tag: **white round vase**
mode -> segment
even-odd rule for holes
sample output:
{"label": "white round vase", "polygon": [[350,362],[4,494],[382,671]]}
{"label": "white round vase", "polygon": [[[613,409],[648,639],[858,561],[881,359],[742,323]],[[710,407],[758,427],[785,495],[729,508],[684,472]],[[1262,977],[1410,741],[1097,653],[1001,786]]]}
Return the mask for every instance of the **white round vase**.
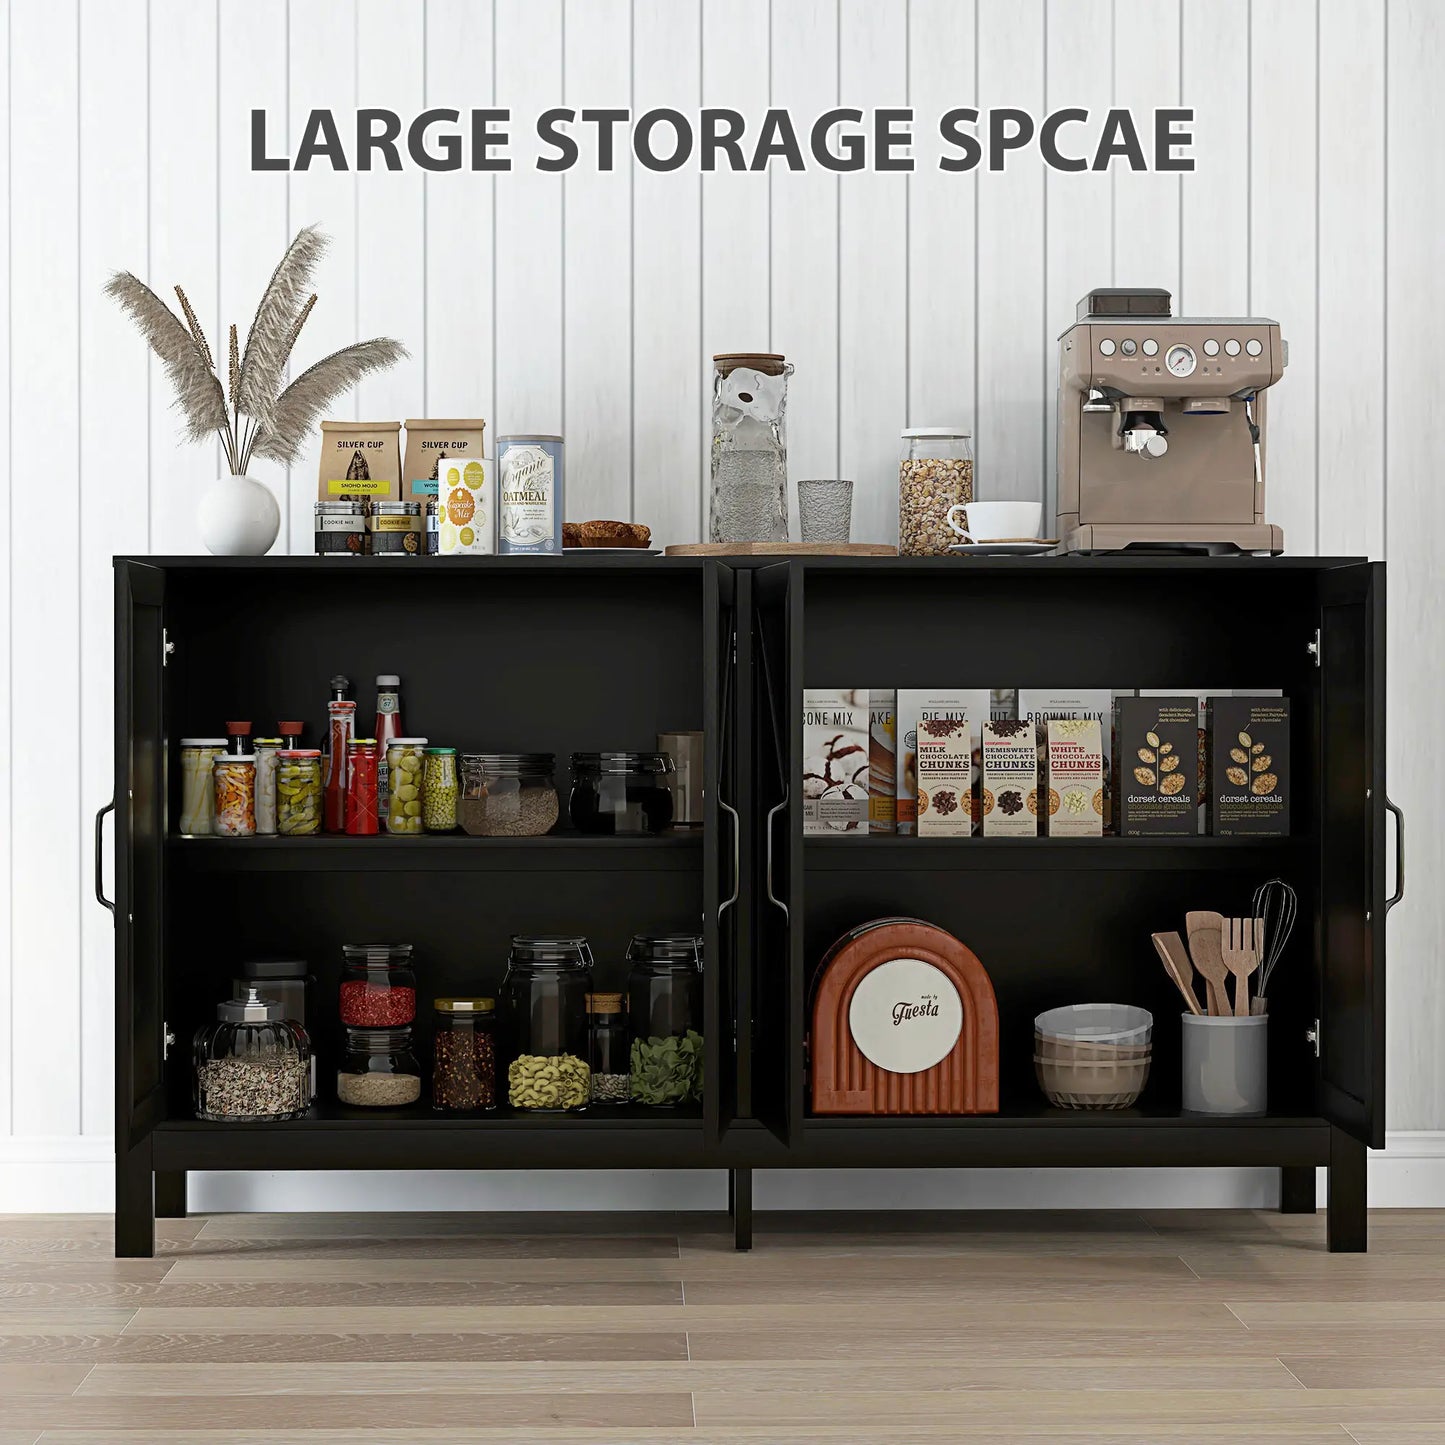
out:
{"label": "white round vase", "polygon": [[198,511],[198,522],[202,541],[211,554],[221,556],[260,556],[266,554],[276,539],[281,521],[279,506],[270,490],[261,482],[243,475],[223,475],[206,487],[201,496]]}

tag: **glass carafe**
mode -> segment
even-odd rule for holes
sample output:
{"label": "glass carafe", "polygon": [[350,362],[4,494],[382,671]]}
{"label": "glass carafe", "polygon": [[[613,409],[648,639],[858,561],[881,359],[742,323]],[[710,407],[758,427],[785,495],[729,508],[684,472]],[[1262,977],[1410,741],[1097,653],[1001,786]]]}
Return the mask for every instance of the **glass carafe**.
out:
{"label": "glass carafe", "polygon": [[787,380],[794,370],[780,354],[721,354],[714,356],[710,500],[708,541],[715,543],[788,541],[787,477],[785,419]]}

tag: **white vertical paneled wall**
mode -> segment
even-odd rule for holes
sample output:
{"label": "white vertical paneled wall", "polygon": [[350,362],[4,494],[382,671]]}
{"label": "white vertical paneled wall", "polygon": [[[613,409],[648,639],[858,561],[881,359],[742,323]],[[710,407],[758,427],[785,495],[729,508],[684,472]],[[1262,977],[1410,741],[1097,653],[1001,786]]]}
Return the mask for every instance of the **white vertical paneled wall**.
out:
{"label": "white vertical paneled wall", "polygon": [[[1428,724],[1445,709],[1445,669],[1438,651],[1445,509],[1436,480],[1445,424],[1434,390],[1434,330],[1445,307],[1445,174],[1429,121],[1445,56],[1445,14],[1433,0],[1155,0],[1146,18],[1105,0],[163,0],[11,0],[0,36],[0,150],[11,224],[0,228],[3,423],[12,501],[0,624],[0,917],[0,1133],[36,1139],[109,1132],[111,1054],[111,928],[91,900],[90,819],[111,790],[110,554],[196,551],[195,493],[220,467],[217,446],[179,447],[165,377],[100,290],[110,269],[134,269],[168,297],[179,280],[218,349],[232,320],[243,326],[294,229],[314,221],[332,237],[296,366],[365,335],[397,335],[412,356],[341,403],[344,417],[486,416],[490,431],[565,431],[573,515],[636,516],[667,542],[697,538],[705,523],[710,353],[751,348],[783,351],[797,368],[788,397],[792,475],[854,478],[856,538],[892,539],[899,427],[958,422],[974,430],[983,493],[1039,496],[1053,467],[1055,343],[1082,292],[1096,283],[1165,285],[1189,313],[1263,312],[1282,321],[1292,364],[1270,400],[1269,506],[1294,551],[1363,552],[1390,560],[1390,791],[1413,815],[1410,899],[1391,922],[1389,1122],[1397,1130],[1445,1128],[1445,998],[1433,984],[1433,957],[1445,928],[1444,847],[1429,819]],[[584,108],[732,106],[756,126],[770,104],[807,118],[832,105],[915,108],[913,174],[597,172],[591,130],[577,130],[584,160],[566,177],[531,171],[533,115],[558,104]],[[1026,108],[1192,105],[1194,172],[1183,175],[1050,172],[1026,153],[1001,173],[940,174],[934,117],[968,103]],[[293,150],[313,108],[419,111],[511,106],[511,173],[251,172],[248,112],[261,107]],[[256,465],[283,505],[283,548],[309,550],[315,448],[291,468]],[[48,758],[79,757],[79,769],[32,766],[42,739]],[[44,472],[45,516],[27,511]]]}

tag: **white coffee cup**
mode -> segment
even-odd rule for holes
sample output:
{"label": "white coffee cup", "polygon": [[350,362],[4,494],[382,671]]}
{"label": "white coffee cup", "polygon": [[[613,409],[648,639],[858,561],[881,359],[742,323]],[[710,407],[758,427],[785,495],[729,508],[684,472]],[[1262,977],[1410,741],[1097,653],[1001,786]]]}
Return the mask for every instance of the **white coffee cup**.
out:
{"label": "white coffee cup", "polygon": [[[1038,537],[1042,519],[1042,503],[1021,501],[987,501],[955,504],[948,512],[947,520],[950,528],[965,542],[980,543],[1003,540],[1030,540]],[[954,516],[959,513],[964,514],[962,525]]]}

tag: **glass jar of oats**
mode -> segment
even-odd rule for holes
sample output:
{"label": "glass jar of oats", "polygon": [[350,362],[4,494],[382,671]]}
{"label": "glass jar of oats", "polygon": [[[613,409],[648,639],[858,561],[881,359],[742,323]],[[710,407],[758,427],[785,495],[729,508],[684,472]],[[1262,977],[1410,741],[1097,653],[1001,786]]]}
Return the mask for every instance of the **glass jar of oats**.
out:
{"label": "glass jar of oats", "polygon": [[969,432],[957,427],[921,427],[904,429],[899,474],[899,555],[944,555],[958,538],[948,525],[948,512],[954,505],[974,501],[974,460]]}

